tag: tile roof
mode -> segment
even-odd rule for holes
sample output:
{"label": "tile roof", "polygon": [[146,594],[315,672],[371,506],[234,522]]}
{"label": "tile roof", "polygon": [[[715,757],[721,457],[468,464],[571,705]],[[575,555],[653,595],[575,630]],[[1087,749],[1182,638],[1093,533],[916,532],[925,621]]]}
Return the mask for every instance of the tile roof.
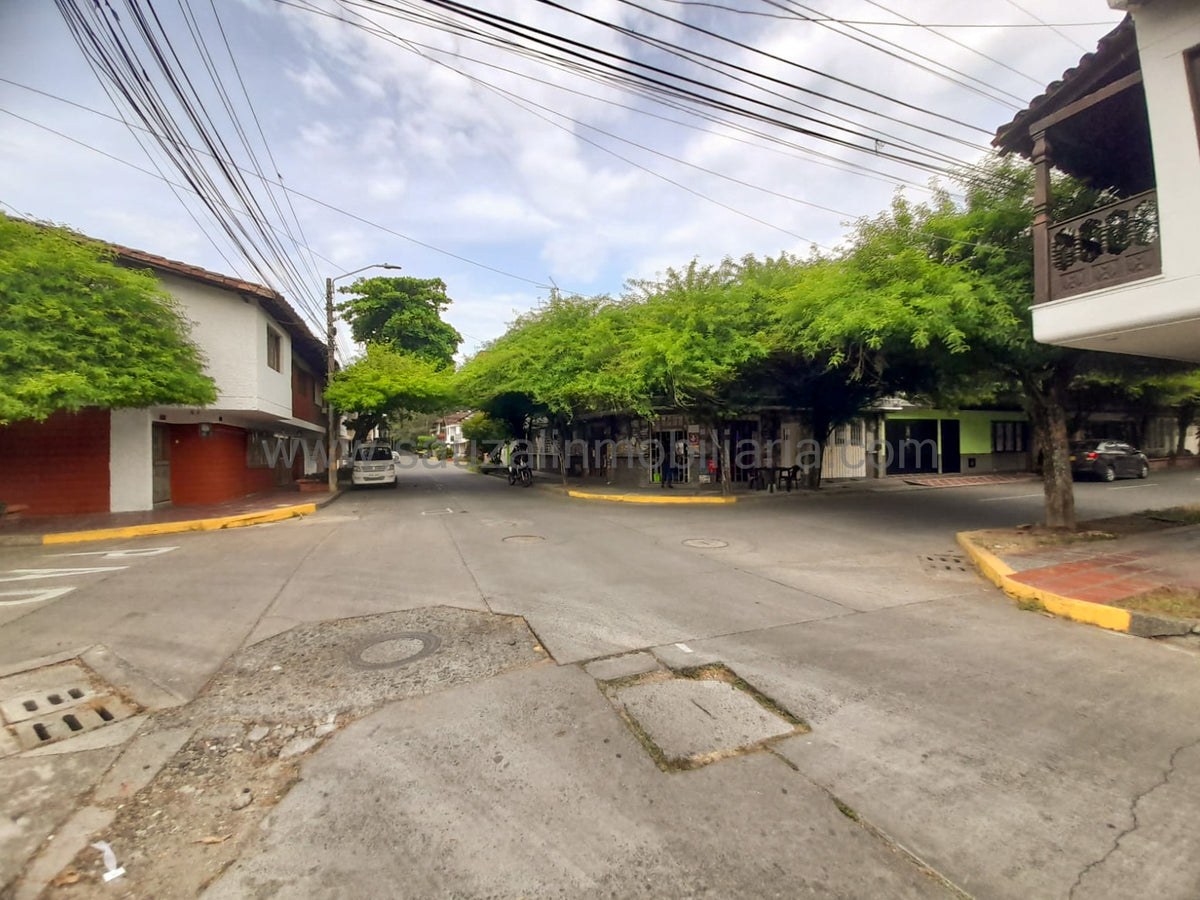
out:
{"label": "tile roof", "polygon": [[1137,43],[1133,19],[1127,14],[1114,30],[1099,40],[1096,51],[1084,55],[1076,66],[1066,70],[1060,79],[1051,83],[1042,94],[1032,100],[1027,108],[1017,113],[1013,120],[998,129],[992,143],[1003,152],[1016,152],[1026,156],[1031,151],[1032,143],[1027,127],[1055,109],[1065,105],[1101,86],[1096,81],[1118,66],[1129,68],[1128,61],[1131,55],[1135,69],[1137,65]]}
{"label": "tile roof", "polygon": [[317,338],[284,297],[276,291],[265,286],[218,273],[196,266],[128,247],[100,241],[114,252],[120,261],[130,264],[141,264],[158,271],[165,272],[254,298],[289,334],[296,349],[307,362],[323,374],[326,366],[327,352],[325,341]]}

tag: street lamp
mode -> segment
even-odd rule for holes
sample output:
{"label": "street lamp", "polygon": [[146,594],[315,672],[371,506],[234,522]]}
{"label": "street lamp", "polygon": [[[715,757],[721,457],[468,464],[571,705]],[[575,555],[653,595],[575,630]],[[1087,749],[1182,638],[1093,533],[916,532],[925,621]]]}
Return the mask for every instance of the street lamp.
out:
{"label": "street lamp", "polygon": [[[335,363],[335,338],[333,292],[334,282],[373,268],[399,270],[403,267],[390,264],[373,264],[326,279],[327,348],[327,365],[326,386],[334,373]],[[335,459],[337,436],[335,429],[335,414],[332,402],[326,396],[328,437],[328,482],[330,493],[335,492],[337,488],[337,467]]]}

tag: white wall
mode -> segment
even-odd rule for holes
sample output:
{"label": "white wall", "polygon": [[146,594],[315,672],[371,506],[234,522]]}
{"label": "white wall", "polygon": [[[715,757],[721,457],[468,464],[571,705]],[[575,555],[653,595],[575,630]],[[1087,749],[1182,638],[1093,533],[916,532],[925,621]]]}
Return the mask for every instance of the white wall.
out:
{"label": "white wall", "polygon": [[152,416],[148,409],[111,410],[109,463],[110,469],[110,511],[117,512],[149,510],[153,508]]}
{"label": "white wall", "polygon": [[1193,0],[1155,0],[1133,11],[1152,137],[1160,221],[1163,272],[1160,276],[1038,305],[1033,310],[1034,336],[1038,341],[1096,350],[1157,356],[1200,362],[1200,254],[1194,249],[1195,237],[1200,231],[1200,143],[1183,53],[1200,44],[1200,4]]}
{"label": "white wall", "polygon": [[1185,51],[1200,44],[1200,5],[1193,0],[1157,0],[1134,12],[1134,16],[1153,144],[1162,234],[1163,274],[1168,279],[1200,274],[1200,255],[1194,251],[1195,235],[1200,228],[1200,144],[1183,55]]}
{"label": "white wall", "polygon": [[160,282],[179,302],[184,317],[190,321],[193,339],[205,357],[206,371],[216,382],[218,397],[213,409],[258,410],[285,418],[291,418],[291,344],[289,335],[279,326],[274,326],[282,338],[281,355],[281,371],[277,372],[267,366],[267,324],[270,318],[256,303],[244,301],[238,293],[159,271]]}

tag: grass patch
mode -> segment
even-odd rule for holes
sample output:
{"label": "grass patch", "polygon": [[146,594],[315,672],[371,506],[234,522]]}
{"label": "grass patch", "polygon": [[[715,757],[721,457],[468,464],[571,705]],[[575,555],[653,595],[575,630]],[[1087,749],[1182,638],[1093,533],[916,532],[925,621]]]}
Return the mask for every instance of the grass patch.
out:
{"label": "grass patch", "polygon": [[1192,506],[1184,506],[1158,511],[1147,511],[1144,515],[1155,521],[1172,526],[1195,525],[1200,523],[1200,507]]}
{"label": "grass patch", "polygon": [[846,817],[852,821],[859,822],[860,818],[857,812],[851,807],[833,795],[832,800],[837,809]]}
{"label": "grass patch", "polygon": [[1138,595],[1113,602],[1114,606],[1140,612],[1174,618],[1191,619],[1200,619],[1200,589],[1164,586]]}
{"label": "grass patch", "polygon": [[1046,608],[1041,601],[1035,598],[1018,599],[1016,602],[1018,609],[1029,612],[1044,612]]}

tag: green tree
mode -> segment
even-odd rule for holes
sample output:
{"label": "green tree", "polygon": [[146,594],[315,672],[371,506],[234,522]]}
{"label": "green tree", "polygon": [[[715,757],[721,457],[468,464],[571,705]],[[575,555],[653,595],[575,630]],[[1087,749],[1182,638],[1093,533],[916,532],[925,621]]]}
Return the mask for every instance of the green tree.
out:
{"label": "green tree", "polygon": [[503,441],[513,436],[512,431],[508,423],[500,419],[494,418],[485,412],[479,412],[462,421],[462,433],[464,438],[482,450],[495,443]]}
{"label": "green tree", "polygon": [[[519,317],[501,337],[487,345],[461,368],[457,382],[465,401],[510,424],[514,434],[526,435],[532,417],[546,417],[564,440],[567,427],[583,412],[599,409],[645,408],[646,404],[638,392],[640,384],[624,366],[631,337],[629,320],[622,307],[607,297],[565,297],[555,292],[542,306]],[[561,478],[566,481],[565,448],[557,447]]]}
{"label": "green tree", "polygon": [[446,284],[440,279],[422,279],[410,277],[375,277],[360,279],[338,291],[351,297],[337,306],[349,322],[354,340],[359,343],[385,345],[397,351],[413,355],[444,366],[450,365],[462,339],[460,334],[440,317],[452,301],[446,294]]}
{"label": "green tree", "polygon": [[365,356],[334,375],[326,391],[326,398],[340,409],[353,415],[350,423],[356,441],[362,441],[372,429],[382,425],[395,425],[414,414],[437,412],[454,404],[453,372],[427,359],[396,351],[380,344],[369,344]]}
{"label": "green tree", "polygon": [[77,410],[85,407],[134,408],[163,404],[210,405],[216,398],[214,383],[204,372],[202,358],[172,297],[163,291],[152,274],[118,266],[110,249],[60,228],[45,227],[0,215],[0,372],[0,424],[27,419],[43,420],[57,410]]}

